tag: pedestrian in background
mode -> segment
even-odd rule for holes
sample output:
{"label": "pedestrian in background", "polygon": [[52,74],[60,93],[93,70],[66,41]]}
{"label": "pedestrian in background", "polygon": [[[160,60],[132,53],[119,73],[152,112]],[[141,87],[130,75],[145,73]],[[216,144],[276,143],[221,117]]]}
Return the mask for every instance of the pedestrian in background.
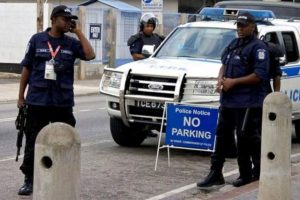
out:
{"label": "pedestrian in background", "polygon": [[144,59],[150,56],[154,51],[161,43],[163,41],[164,37],[159,35],[155,33],[153,33],[155,29],[158,22],[157,18],[151,13],[146,13],[141,17],[140,24],[140,29],[138,33],[134,35],[133,35],[129,38],[127,43],[129,47],[133,60],[139,60]]}
{"label": "pedestrian in background", "polygon": [[270,71],[269,73],[272,80],[272,87],[270,86],[270,92],[272,92],[272,88],[274,92],[279,92],[281,88],[281,81],[282,73],[281,66],[285,65],[283,64],[281,64],[280,61],[280,57],[283,57],[284,55],[282,48],[279,45],[269,42],[268,43],[270,62]]}
{"label": "pedestrian in background", "polygon": [[262,107],[264,98],[269,92],[269,54],[265,43],[257,38],[254,33],[255,27],[255,20],[253,16],[247,12],[241,12],[237,18],[237,28],[238,38],[232,41],[225,50],[222,56],[222,67],[220,68],[218,84],[217,86],[220,93],[220,106],[218,123],[216,133],[216,144],[215,151],[211,157],[211,165],[210,172],[204,180],[197,183],[198,187],[203,189],[224,184],[225,183],[222,171],[225,160],[226,146],[226,138],[228,133],[232,135],[232,127],[236,127],[237,144],[238,154],[239,177],[233,181],[233,186],[238,187],[259,179],[260,169],[261,136],[262,114]]}
{"label": "pedestrian in background", "polygon": [[[52,27],[43,32],[35,34],[32,36],[28,44],[25,56],[21,63],[23,67],[21,76],[17,106],[21,107],[26,104],[28,108],[27,113],[27,121],[25,129],[26,142],[23,162],[20,168],[25,176],[24,184],[18,191],[18,195],[30,195],[33,190],[34,158],[34,147],[36,138],[41,129],[50,123],[57,122],[64,122],[74,127],[76,122],[73,115],[74,97],[73,89],[74,75],[74,62],[77,57],[83,60],[90,60],[94,58],[95,54],[90,44],[82,32],[76,24],[77,16],[71,14],[71,10],[62,4],[53,9],[51,15]],[[78,40],[64,34],[70,31],[78,37]],[[28,85],[28,90],[25,100],[25,90]]]}
{"label": "pedestrian in background", "polygon": [[[273,89],[273,91],[280,91],[281,85],[281,79],[282,73],[281,66],[285,65],[285,63],[280,63],[280,58],[283,57],[284,57],[284,52],[280,45],[275,43],[275,41],[267,41],[265,37],[263,36],[259,38],[266,43],[268,51],[269,51],[269,73],[270,77],[272,80],[272,86],[270,84],[270,92],[272,92],[272,87]],[[254,33],[258,38],[258,31],[257,24],[255,27]]]}

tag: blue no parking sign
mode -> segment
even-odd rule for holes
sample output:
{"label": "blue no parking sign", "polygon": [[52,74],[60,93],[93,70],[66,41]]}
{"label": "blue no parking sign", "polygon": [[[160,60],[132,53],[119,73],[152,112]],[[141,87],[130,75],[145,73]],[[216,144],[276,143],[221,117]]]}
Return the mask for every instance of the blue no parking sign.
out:
{"label": "blue no parking sign", "polygon": [[186,105],[167,103],[167,121],[165,143],[166,145],[186,148],[193,149],[199,149],[207,151],[214,151],[215,141],[215,132],[217,123],[218,113],[218,109],[216,108],[201,107],[197,105]]}

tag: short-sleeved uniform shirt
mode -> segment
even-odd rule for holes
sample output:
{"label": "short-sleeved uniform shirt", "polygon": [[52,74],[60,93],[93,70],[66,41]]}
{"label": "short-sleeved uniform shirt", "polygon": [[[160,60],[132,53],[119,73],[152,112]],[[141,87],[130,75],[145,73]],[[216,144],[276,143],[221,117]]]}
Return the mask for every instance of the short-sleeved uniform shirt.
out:
{"label": "short-sleeved uniform shirt", "polygon": [[267,46],[269,51],[270,63],[270,78],[275,78],[277,76],[282,76],[282,71],[280,67],[280,64],[279,59],[284,56],[284,53],[281,47],[281,46],[278,45],[270,42],[265,42]]}
{"label": "short-sleeved uniform shirt", "polygon": [[242,77],[255,73],[259,78],[261,80],[259,84],[251,85],[241,85],[235,86],[227,92],[222,92],[220,100],[221,105],[225,107],[238,108],[261,107],[263,103],[264,97],[268,94],[269,76],[269,54],[266,46],[264,42],[258,39],[254,35],[244,40],[238,38],[233,40],[225,50],[222,56],[222,63],[225,67],[224,76],[228,78],[237,78]]}
{"label": "short-sleeved uniform shirt", "polygon": [[[74,73],[74,63],[76,58],[86,60],[81,44],[78,40],[69,36],[65,35],[59,38],[53,38],[47,33],[50,29],[49,27],[46,31],[33,35],[30,40],[27,47],[24,59],[22,60],[21,65],[28,68],[31,72],[29,77],[28,88],[26,99],[26,103],[30,105],[48,106],[71,107],[74,105],[74,95],[73,91]],[[44,78],[46,61],[49,61],[52,57],[49,49],[48,42],[50,42],[54,52],[58,46],[61,46],[57,54],[54,59],[58,67],[59,65],[59,70],[56,74],[56,80],[49,80]]]}
{"label": "short-sleeved uniform shirt", "polygon": [[129,49],[131,54],[140,54],[142,53],[142,49],[144,45],[152,45],[156,46],[153,48],[156,49],[160,44],[163,40],[159,35],[155,34],[149,35],[151,36],[147,36],[141,32],[134,35],[129,38],[128,43]]}

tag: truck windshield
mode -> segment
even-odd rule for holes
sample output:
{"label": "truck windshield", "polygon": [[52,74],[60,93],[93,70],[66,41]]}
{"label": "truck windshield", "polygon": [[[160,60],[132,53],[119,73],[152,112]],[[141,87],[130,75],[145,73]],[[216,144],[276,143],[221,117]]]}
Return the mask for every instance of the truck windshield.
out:
{"label": "truck windshield", "polygon": [[218,28],[196,27],[182,27],[184,28],[179,28],[175,31],[158,52],[155,57],[189,57],[193,58],[216,59],[220,59],[222,53],[225,48],[236,36],[236,31],[233,29]]}

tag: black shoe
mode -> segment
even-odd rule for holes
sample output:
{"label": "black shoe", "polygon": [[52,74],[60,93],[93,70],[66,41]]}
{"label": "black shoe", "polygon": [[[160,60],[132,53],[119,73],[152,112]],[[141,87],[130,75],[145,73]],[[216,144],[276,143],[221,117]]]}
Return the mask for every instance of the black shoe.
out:
{"label": "black shoe", "polygon": [[204,181],[200,182],[197,183],[197,187],[201,189],[206,189],[210,188],[214,186],[220,186],[225,184],[225,181],[222,172],[219,170],[211,170],[207,177],[206,177]]}
{"label": "black shoe", "polygon": [[233,181],[232,185],[235,187],[240,187],[244,185],[248,184],[254,181],[252,178],[242,178],[241,177],[237,178],[237,179]]}
{"label": "black shoe", "polygon": [[33,181],[31,180],[34,180],[30,177],[31,178],[25,177],[25,179],[24,183],[21,187],[18,192],[18,195],[25,195],[27,196],[32,194],[33,190]]}

